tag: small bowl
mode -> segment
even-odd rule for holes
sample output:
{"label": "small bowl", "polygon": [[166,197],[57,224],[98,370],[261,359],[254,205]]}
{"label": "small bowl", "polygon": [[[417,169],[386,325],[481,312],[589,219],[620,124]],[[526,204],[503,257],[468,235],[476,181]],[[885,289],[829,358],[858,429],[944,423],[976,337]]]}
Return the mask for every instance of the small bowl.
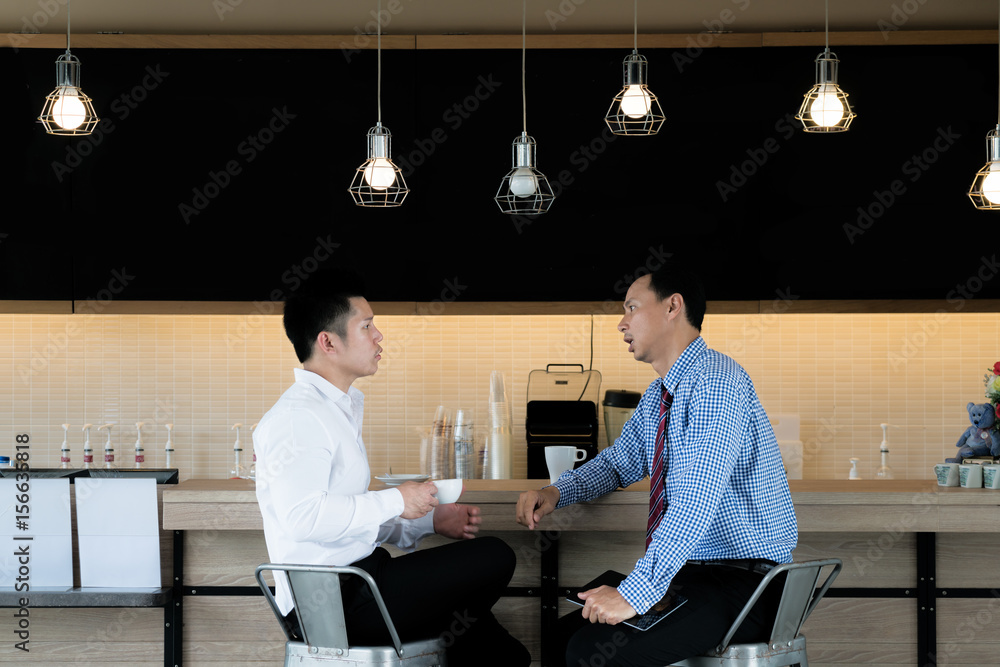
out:
{"label": "small bowl", "polygon": [[439,504],[448,504],[456,502],[462,494],[463,488],[463,479],[447,479],[445,480],[434,480],[433,482],[438,490],[435,496],[438,500]]}

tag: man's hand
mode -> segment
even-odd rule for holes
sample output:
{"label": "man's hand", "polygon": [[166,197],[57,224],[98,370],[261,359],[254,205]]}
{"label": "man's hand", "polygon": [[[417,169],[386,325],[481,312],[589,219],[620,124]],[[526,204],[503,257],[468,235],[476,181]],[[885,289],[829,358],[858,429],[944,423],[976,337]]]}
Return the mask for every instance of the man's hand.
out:
{"label": "man's hand", "polygon": [[472,539],[479,530],[479,524],[481,523],[480,510],[477,506],[453,504],[439,505],[434,513],[433,520],[435,533],[454,539]]}
{"label": "man's hand", "polygon": [[588,620],[592,623],[602,623],[610,625],[615,625],[636,615],[636,611],[621,595],[615,587],[603,586],[578,593],[578,597],[586,602],[582,611],[583,618]]}
{"label": "man's hand", "polygon": [[538,490],[527,491],[520,494],[516,509],[516,519],[518,523],[533,530],[544,516],[554,511],[560,496],[559,490],[554,485]]}
{"label": "man's hand", "polygon": [[439,503],[433,495],[437,492],[436,486],[431,482],[420,483],[412,482],[406,482],[396,487],[403,496],[404,504],[404,510],[400,516],[405,519],[416,519],[424,516]]}

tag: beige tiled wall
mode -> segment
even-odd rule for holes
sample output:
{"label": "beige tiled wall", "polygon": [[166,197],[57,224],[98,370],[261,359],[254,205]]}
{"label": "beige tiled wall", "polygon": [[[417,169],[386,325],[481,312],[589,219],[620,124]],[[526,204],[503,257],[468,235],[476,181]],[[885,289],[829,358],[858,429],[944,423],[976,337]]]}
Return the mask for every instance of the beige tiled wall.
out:
{"label": "beige tiled wall", "polygon": [[[113,438],[119,465],[132,466],[137,421],[143,421],[147,462],[162,466],[167,422],[174,423],[175,462],[183,478],[226,477],[232,456],[233,422],[255,423],[290,383],[297,363],[278,316],[184,316],[2,315],[0,323],[0,407],[0,454],[12,451],[15,433],[30,432],[32,467],[58,466],[63,422],[72,424],[69,440],[74,464],[82,462],[82,423],[116,422]],[[931,478],[931,466],[953,452],[955,441],[968,425],[965,403],[983,401],[982,374],[1000,358],[1000,314],[896,315],[769,315],[707,315],[703,333],[709,345],[734,357],[749,370],[768,413],[801,415],[805,478],[846,478],[849,457],[860,457],[862,475],[871,476],[878,464],[880,421],[908,426],[890,431],[891,461],[898,477]],[[616,330],[617,315],[577,316],[376,316],[386,349],[379,373],[357,383],[366,394],[365,437],[374,473],[419,469],[419,428],[429,426],[437,405],[473,409],[484,422],[491,370],[503,370],[511,386],[515,428],[515,476],[526,475],[523,427],[528,373],[551,363],[590,363],[591,325],[593,321],[593,367],[603,374],[601,393],[612,387],[642,391],[654,377],[651,368],[632,359]],[[104,443],[95,431],[92,440],[98,460]]]}

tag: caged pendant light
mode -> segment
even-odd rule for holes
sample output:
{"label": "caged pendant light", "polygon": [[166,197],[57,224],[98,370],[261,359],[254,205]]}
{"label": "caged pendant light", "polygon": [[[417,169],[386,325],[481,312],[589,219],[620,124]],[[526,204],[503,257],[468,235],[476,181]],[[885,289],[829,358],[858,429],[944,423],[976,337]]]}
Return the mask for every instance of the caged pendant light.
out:
{"label": "caged pendant light", "polygon": [[501,211],[506,214],[529,215],[546,213],[556,197],[546,177],[536,167],[536,141],[526,132],[526,70],[525,66],[526,48],[526,0],[522,2],[522,101],[523,131],[512,143],[512,169],[503,179],[495,196],[495,200]]}
{"label": "caged pendant light", "polygon": [[401,171],[391,160],[391,132],[381,124],[381,0],[378,1],[378,36],[377,95],[378,117],[377,124],[367,132],[367,160],[357,168],[349,190],[356,205],[367,207],[395,207],[401,205],[409,192]]}
{"label": "caged pendant light", "polygon": [[665,119],[656,96],[649,89],[647,83],[647,59],[637,53],[637,10],[638,0],[634,1],[634,50],[623,60],[623,70],[624,84],[622,90],[614,98],[605,117],[605,121],[611,131],[616,135],[639,136],[648,136],[657,134]]}
{"label": "caged pendant light", "polygon": [[46,102],[38,119],[49,134],[72,136],[81,136],[91,134],[99,121],[93,107],[91,98],[85,95],[80,88],[80,76],[81,62],[70,52],[70,3],[67,3],[67,51],[56,59],[56,87],[46,98]]}
{"label": "caged pendant light", "polygon": [[825,30],[826,40],[825,49],[816,59],[816,84],[805,96],[796,118],[801,121],[805,132],[826,133],[843,132],[848,130],[851,123],[856,116],[851,109],[847,99],[848,95],[842,91],[837,82],[838,77],[839,61],[829,47],[829,0],[825,0],[826,25]]}
{"label": "caged pendant light", "polygon": [[[987,133],[987,162],[976,174],[968,195],[977,209],[984,210],[1000,210],[1000,100],[998,100],[998,125]],[[1000,34],[1000,26],[998,26],[998,34]]]}

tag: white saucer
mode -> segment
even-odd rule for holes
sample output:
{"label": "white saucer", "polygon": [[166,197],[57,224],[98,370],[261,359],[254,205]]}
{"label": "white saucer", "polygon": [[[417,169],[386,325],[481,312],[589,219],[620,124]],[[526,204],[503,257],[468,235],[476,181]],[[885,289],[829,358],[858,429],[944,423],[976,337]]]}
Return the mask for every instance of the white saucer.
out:
{"label": "white saucer", "polygon": [[420,474],[382,474],[374,477],[388,486],[397,486],[405,482],[410,481],[421,483],[430,479],[430,475]]}

